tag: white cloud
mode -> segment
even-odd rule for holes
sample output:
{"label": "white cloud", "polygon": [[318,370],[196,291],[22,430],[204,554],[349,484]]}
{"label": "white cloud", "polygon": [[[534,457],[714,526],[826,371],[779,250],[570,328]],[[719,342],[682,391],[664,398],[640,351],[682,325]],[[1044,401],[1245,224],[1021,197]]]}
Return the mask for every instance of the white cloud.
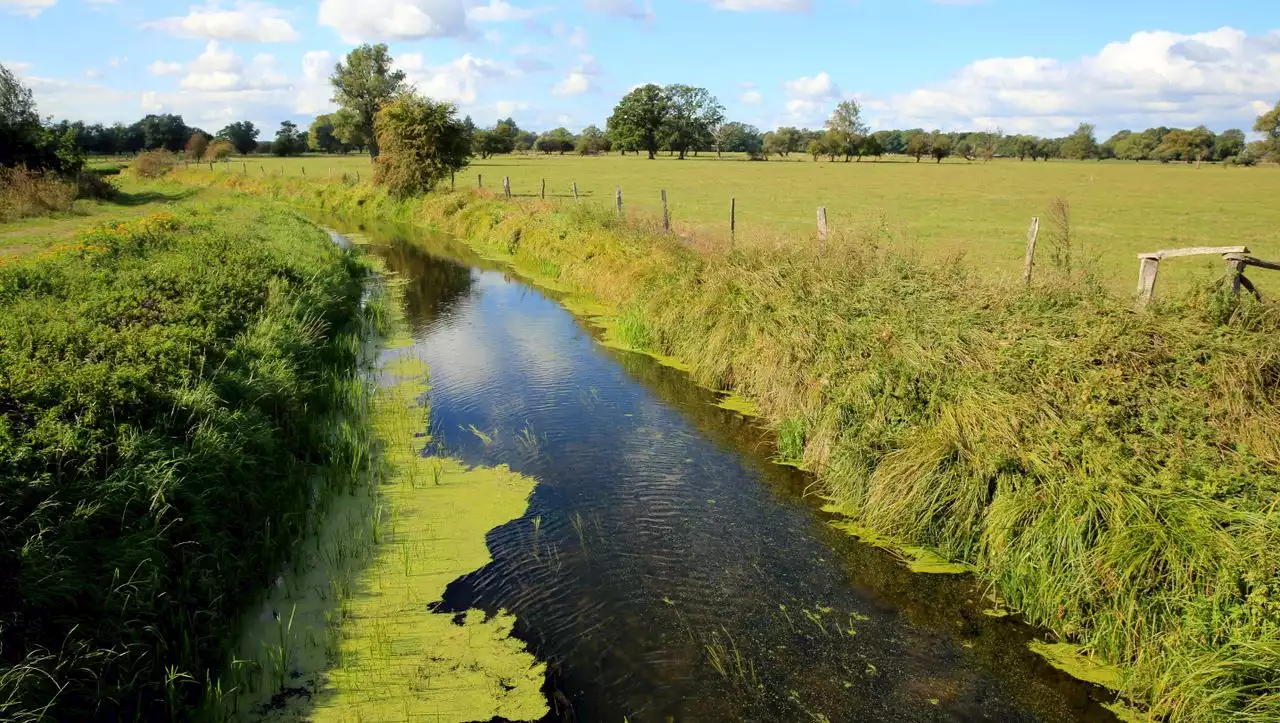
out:
{"label": "white cloud", "polygon": [[591,89],[591,80],[586,74],[576,70],[570,72],[560,81],[551,87],[551,94],[562,96],[570,96],[579,95],[586,92]]}
{"label": "white cloud", "polygon": [[152,63],[148,68],[148,72],[152,75],[161,76],[179,74],[182,70],[182,64],[174,62],[168,62],[157,60]]}
{"label": "white cloud", "polygon": [[646,21],[653,19],[654,15],[649,0],[645,0],[643,5],[637,0],[585,0],[585,6],[590,10],[613,16]]}
{"label": "white cloud", "polygon": [[523,8],[512,5],[504,0],[488,0],[488,4],[474,7],[467,10],[466,15],[469,20],[479,23],[507,22],[518,20],[526,20],[551,10],[549,7]]}
{"label": "white cloud", "polygon": [[115,89],[99,84],[27,75],[24,68],[20,68],[13,64],[5,64],[12,70],[21,74],[24,84],[32,90],[37,100],[41,115],[62,119],[109,122],[136,120],[136,113],[127,108],[138,97],[136,93]]}
{"label": "white cloud", "polygon": [[478,58],[467,53],[446,64],[436,66],[428,65],[420,53],[405,53],[396,59],[395,66],[406,73],[408,80],[416,86],[419,91],[434,99],[448,101],[463,105],[473,104],[477,100],[481,84],[490,84],[518,76],[520,71],[503,63],[490,59]]}
{"label": "white cloud", "polygon": [[409,40],[429,37],[462,36],[467,34],[467,11],[462,0],[321,0],[318,19],[320,24],[334,28],[345,42],[361,42],[367,40]]}
{"label": "white cloud", "polygon": [[556,119],[559,124],[564,127],[571,125],[574,119],[572,115],[566,114],[559,114]]}
{"label": "white cloud", "polygon": [[555,48],[544,46],[538,46],[527,43],[522,43],[511,48],[509,52],[514,58],[514,62],[519,70],[528,73],[540,72],[552,69],[553,65],[546,58],[556,52]]}
{"label": "white cloud", "polygon": [[747,105],[758,106],[763,103],[763,97],[759,91],[752,89],[748,89],[743,92],[740,97],[740,102]]}
{"label": "white cloud", "polygon": [[298,39],[299,35],[280,10],[259,2],[246,1],[237,3],[234,9],[224,9],[215,2],[209,5],[190,7],[187,15],[169,17],[144,24],[144,28],[156,29],[179,37],[217,39],[256,42],[290,42]]}
{"label": "white cloud", "polygon": [[100,70],[95,68],[88,68],[84,74],[85,78],[90,79],[98,79],[102,77],[104,73]]}
{"label": "white cloud", "polygon": [[1247,125],[1255,115],[1256,104],[1280,97],[1280,30],[1255,36],[1226,26],[1214,31],[1187,35],[1163,31],[1136,32],[1126,41],[1109,43],[1096,54],[1074,61],[1030,57],[982,59],[967,65],[946,82],[887,97],[868,99],[867,108],[879,127],[908,127],[977,128],[1000,127],[1008,132],[1056,134],[1072,131],[1079,121],[1096,122],[1103,132],[1121,127],[1144,128],[1155,125],[1190,126],[1204,123],[1217,128]]}
{"label": "white cloud", "polygon": [[840,98],[840,89],[825,71],[812,76],[805,76],[784,82],[783,86],[788,97],[797,100],[811,101],[832,100]]}
{"label": "white cloud", "polygon": [[331,112],[337,108],[332,101],[333,90],[328,78],[334,64],[334,57],[328,50],[306,52],[302,59],[303,75],[295,102],[295,109],[298,113],[309,115]]}
{"label": "white cloud", "polygon": [[222,49],[217,40],[210,40],[203,54],[187,65],[188,74],[181,80],[180,87],[187,90],[202,91],[236,91],[254,89],[277,89],[289,86],[289,79],[276,70],[274,58],[271,54],[260,54],[254,57],[247,66],[233,51]]}
{"label": "white cloud", "polygon": [[512,116],[514,112],[529,109],[529,104],[519,101],[510,101],[502,100],[495,103],[495,109],[498,117],[503,118]]}
{"label": "white cloud", "polygon": [[812,8],[809,0],[708,0],[712,7],[723,10],[744,12],[761,11],[784,12],[806,12]]}
{"label": "white cloud", "polygon": [[56,4],[57,0],[0,0],[0,7],[6,8],[11,14],[21,15],[33,18],[37,17],[45,10],[52,7]]}

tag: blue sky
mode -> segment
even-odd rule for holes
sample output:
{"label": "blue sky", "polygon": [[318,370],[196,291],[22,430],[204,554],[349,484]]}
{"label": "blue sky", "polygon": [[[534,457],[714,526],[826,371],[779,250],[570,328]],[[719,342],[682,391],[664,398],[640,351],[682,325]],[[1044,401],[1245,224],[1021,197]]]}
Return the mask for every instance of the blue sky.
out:
{"label": "blue sky", "polygon": [[1100,134],[1152,125],[1249,128],[1255,115],[1280,100],[1280,13],[1263,1],[1209,3],[974,0],[353,0],[221,2],[191,5],[153,0],[0,0],[0,59],[33,86],[43,114],[92,121],[131,121],[148,112],[175,112],[210,132],[245,117],[272,131],[286,117],[301,123],[331,108],[326,78],[336,60],[359,41],[384,42],[422,92],[454,102],[483,125],[510,114],[527,129],[602,125],[619,96],[638,84],[680,82],[708,87],[727,107],[728,117],[769,129],[783,124],[818,127],[841,98],[860,100],[872,126],[1066,133],[1082,120],[1096,123]]}

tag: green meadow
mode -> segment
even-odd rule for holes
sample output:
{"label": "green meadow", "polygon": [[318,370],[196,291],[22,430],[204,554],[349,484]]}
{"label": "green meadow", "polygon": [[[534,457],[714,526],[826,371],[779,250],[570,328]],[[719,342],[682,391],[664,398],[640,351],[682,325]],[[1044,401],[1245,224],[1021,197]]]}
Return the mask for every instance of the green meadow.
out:
{"label": "green meadow", "polygon": [[[576,182],[582,204],[614,207],[616,188],[622,187],[625,212],[657,224],[661,216],[661,190],[666,190],[674,230],[713,246],[728,245],[730,201],[736,202],[736,241],[740,244],[816,243],[816,208],[826,206],[831,233],[848,235],[867,244],[891,245],[939,260],[957,258],[988,276],[1011,277],[1021,273],[1030,218],[1042,217],[1038,263],[1049,264],[1056,226],[1047,219],[1052,199],[1064,198],[1070,207],[1070,235],[1074,266],[1093,270],[1116,291],[1131,291],[1136,283],[1139,253],[1186,246],[1244,245],[1261,258],[1280,258],[1280,241],[1275,234],[1275,199],[1280,193],[1280,167],[1233,168],[1211,165],[1078,161],[1023,162],[1001,159],[988,163],[949,159],[940,164],[900,157],[854,162],[815,162],[807,155],[752,163],[739,156],[706,154],[680,161],[662,154],[654,161],[635,155],[598,156],[515,154],[474,160],[455,180],[457,188],[483,187],[500,192],[503,178],[509,176],[514,196],[538,196],[545,180],[548,199],[572,200],[571,186]],[[343,173],[367,183],[373,171],[367,156],[250,157],[214,167],[220,172],[341,179]],[[1179,289],[1221,273],[1222,263],[1215,257],[1179,259],[1162,265],[1159,290]]]}

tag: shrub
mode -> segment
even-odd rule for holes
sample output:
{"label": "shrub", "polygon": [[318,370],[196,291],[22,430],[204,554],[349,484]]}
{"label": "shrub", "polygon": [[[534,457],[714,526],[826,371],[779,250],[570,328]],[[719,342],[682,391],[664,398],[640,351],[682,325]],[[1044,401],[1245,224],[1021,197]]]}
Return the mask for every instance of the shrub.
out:
{"label": "shrub", "polygon": [[234,152],[234,147],[230,141],[223,139],[215,139],[209,146],[206,152],[207,155],[219,161],[225,160],[231,156]]}
{"label": "shrub", "polygon": [[376,126],[380,153],[376,162],[374,182],[385,187],[395,197],[404,197],[427,192],[436,184],[468,165],[471,152],[469,137],[465,127],[456,117],[456,109],[451,103],[441,103],[406,92],[378,111]]}
{"label": "shrub", "polygon": [[131,167],[134,174],[141,178],[148,179],[156,178],[167,174],[177,162],[176,156],[171,152],[164,150],[155,150],[139,154]]}
{"label": "shrub", "polygon": [[77,196],[76,184],[61,179],[55,174],[28,170],[24,168],[0,168],[0,223],[25,217],[70,211]]}
{"label": "shrub", "polygon": [[188,158],[198,161],[202,160],[205,156],[209,148],[209,137],[202,132],[198,131],[191,136],[186,145],[185,152]]}

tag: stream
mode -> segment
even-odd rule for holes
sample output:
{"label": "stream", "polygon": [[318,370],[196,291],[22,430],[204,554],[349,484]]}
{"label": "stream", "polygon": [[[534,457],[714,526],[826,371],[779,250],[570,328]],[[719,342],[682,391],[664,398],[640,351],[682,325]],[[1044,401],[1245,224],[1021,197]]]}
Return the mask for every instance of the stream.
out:
{"label": "stream", "polygon": [[549,669],[546,689],[554,721],[1033,721],[1115,721],[1102,704],[1114,696],[1055,670],[1026,646],[1038,633],[1015,619],[982,612],[993,606],[971,576],[913,574],[889,552],[862,544],[832,527],[814,495],[804,495],[813,477],[770,461],[771,442],[757,421],[715,406],[719,396],[647,356],[602,347],[593,328],[563,310],[551,293],[538,290],[454,240],[399,227],[364,227],[326,217],[325,224],[362,237],[390,269],[406,279],[406,314],[418,356],[429,364],[432,450],[477,465],[505,464],[538,480],[526,514],[487,535],[494,562],[451,583],[439,611],[505,610],[517,616],[515,633]]}

